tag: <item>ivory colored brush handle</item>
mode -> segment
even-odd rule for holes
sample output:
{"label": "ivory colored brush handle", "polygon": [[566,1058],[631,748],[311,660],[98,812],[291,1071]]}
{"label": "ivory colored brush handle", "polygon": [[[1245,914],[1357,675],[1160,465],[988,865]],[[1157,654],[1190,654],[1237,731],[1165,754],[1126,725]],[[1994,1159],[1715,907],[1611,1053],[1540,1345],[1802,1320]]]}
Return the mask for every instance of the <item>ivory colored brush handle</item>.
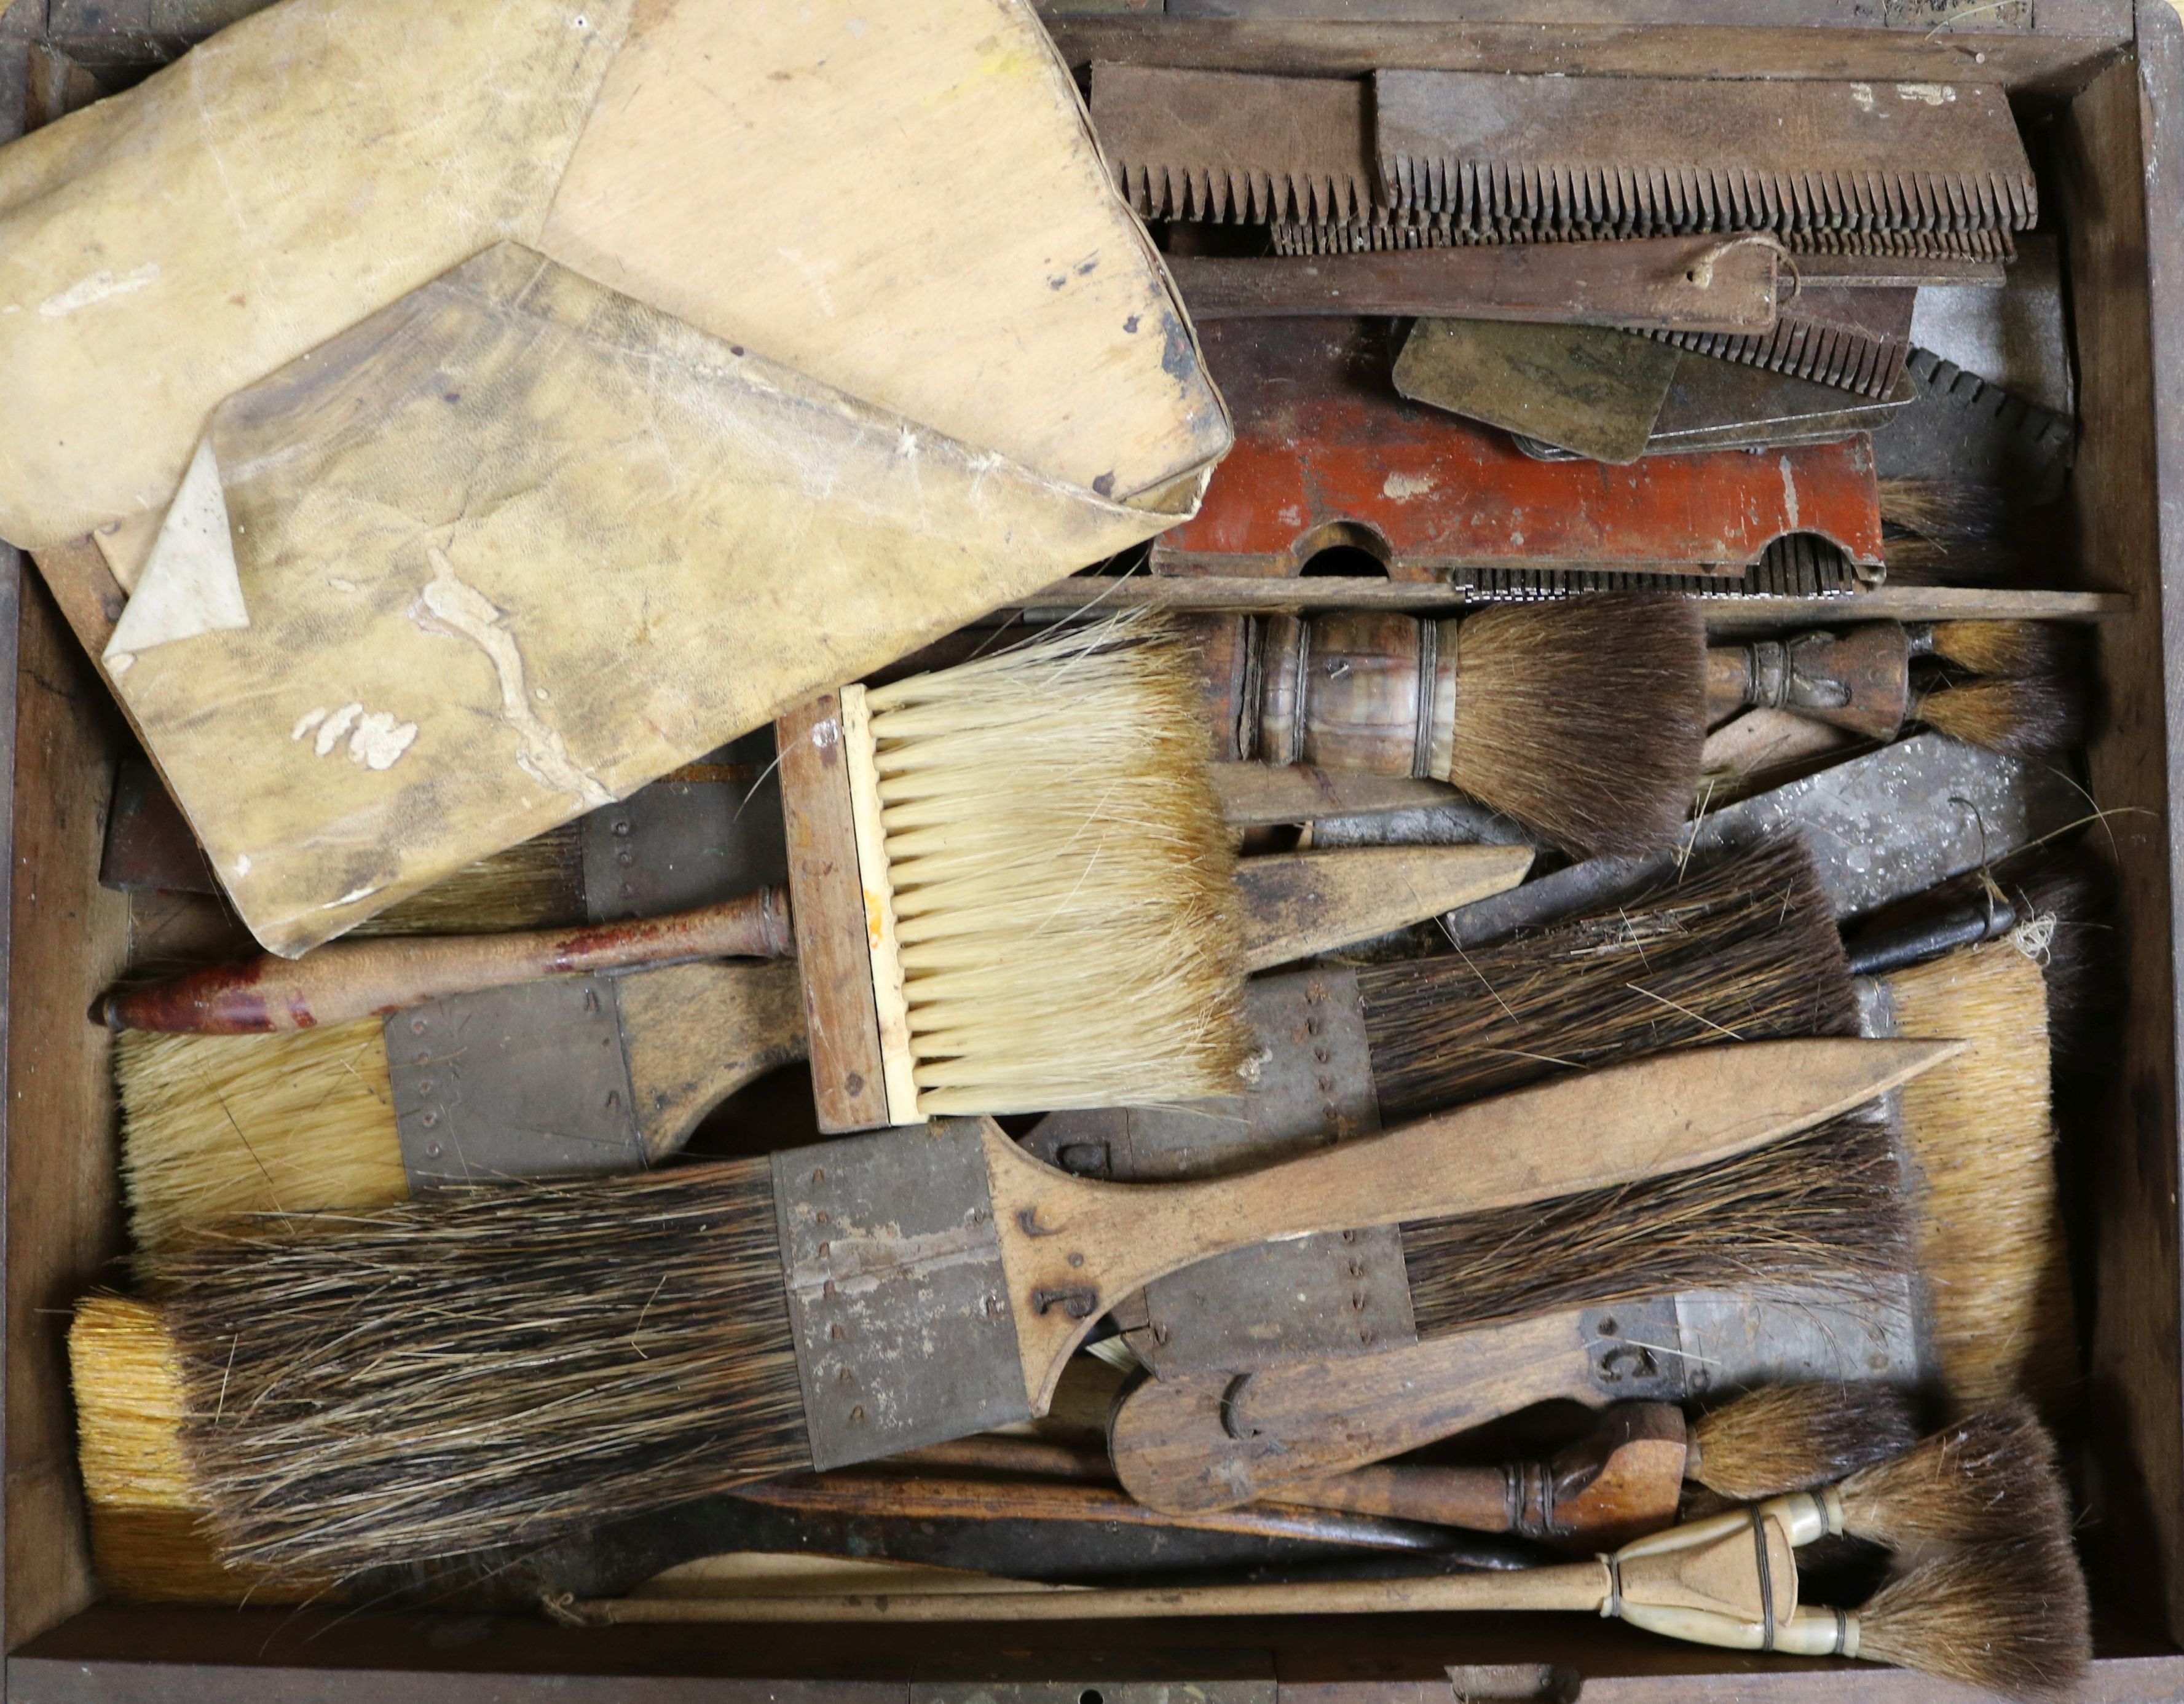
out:
{"label": "ivory colored brush handle", "polygon": [[807,1055],[806,1015],[800,966],[794,962],[702,961],[645,971],[619,978],[616,989],[635,1109],[648,1160],[655,1164],[681,1148],[699,1120],[731,1094],[770,1072]]}
{"label": "ivory colored brush handle", "polygon": [[1596,1612],[1610,1595],[1610,1577],[1605,1563],[1591,1561],[1545,1568],[1404,1579],[1353,1580],[1171,1589],[1031,1590],[1011,1592],[846,1595],[829,1597],[655,1598],[626,1599],[571,1606],[577,1616],[601,1623],[749,1621],[893,1622],[1049,1621],[1212,1616],[1474,1611]]}
{"label": "ivory colored brush handle", "polygon": [[783,958],[794,954],[787,889],[777,887],[691,911],[620,923],[492,936],[387,938],[329,944],[294,961],[268,955],[243,963],[209,967],[165,983],[109,996],[103,1014],[110,1027],[200,1033],[238,1033],[294,1030],[384,1014],[427,1000],[548,977],[715,957]]}

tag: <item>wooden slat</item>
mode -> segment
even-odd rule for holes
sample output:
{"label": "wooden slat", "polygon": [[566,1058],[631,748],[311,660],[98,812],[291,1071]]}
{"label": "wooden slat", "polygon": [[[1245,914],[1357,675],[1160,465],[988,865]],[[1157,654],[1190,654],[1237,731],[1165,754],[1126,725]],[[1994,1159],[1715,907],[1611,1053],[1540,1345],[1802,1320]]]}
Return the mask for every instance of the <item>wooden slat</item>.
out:
{"label": "wooden slat", "polygon": [[888,1123],[883,1066],[837,695],[827,693],[782,717],[777,726],[793,913],[803,975],[815,1100],[822,1129],[836,1132],[870,1128]]}

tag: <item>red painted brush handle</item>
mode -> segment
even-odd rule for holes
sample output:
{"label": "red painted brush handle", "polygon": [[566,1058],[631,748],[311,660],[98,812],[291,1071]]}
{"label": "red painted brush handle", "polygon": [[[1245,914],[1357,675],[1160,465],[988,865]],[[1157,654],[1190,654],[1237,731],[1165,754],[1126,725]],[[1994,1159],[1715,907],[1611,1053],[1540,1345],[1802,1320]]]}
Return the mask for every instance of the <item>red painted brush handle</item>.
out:
{"label": "red painted brush handle", "polygon": [[110,1027],[198,1033],[242,1033],[295,1030],[377,1016],[429,1000],[543,977],[716,957],[786,958],[794,955],[788,888],[781,886],[686,912],[611,924],[488,936],[384,938],[322,946],[298,961],[271,956],[202,970],[159,985],[109,995],[102,1014]]}

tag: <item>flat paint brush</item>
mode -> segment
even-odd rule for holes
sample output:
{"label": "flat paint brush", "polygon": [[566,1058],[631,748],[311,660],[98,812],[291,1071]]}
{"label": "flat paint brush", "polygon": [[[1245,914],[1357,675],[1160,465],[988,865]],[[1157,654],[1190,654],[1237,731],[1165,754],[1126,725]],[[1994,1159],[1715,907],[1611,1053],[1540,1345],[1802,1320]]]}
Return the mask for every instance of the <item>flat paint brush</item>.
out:
{"label": "flat paint brush", "polygon": [[1853,1610],[1802,1604],[1796,1548],[1821,1535],[1817,1523],[1766,1506],[1689,1523],[1589,1561],[1503,1573],[1239,1585],[973,1595],[922,1594],[683,1600],[628,1599],[568,1606],[571,1617],[599,1625],[708,1622],[1013,1622],[1195,1617],[1546,1611],[1610,1615],[1667,1637],[1734,1650],[1866,1659],[2028,1701],[2059,1700],[2072,1693],[2092,1658],[2086,1585],[2066,1532],[2035,1517],[2012,1539],[1951,1548],[1905,1572]]}
{"label": "flat paint brush", "polygon": [[1264,761],[1447,781],[1561,845],[1585,855],[1649,851],[1669,841],[1687,810],[1703,738],[1704,617],[1692,599],[1613,593],[1490,609],[1459,620],[1434,620],[1389,612],[1334,612],[1247,618],[1239,643],[1210,654],[1210,697],[1222,749]]}
{"label": "flat paint brush", "polygon": [[[1051,1115],[1023,1139],[1030,1152],[1082,1175],[1119,1178],[1213,1175],[1567,1072],[1649,1052],[1719,1041],[1854,1033],[1858,1010],[1836,931],[1808,857],[1795,841],[1774,840],[1658,881],[1613,907],[1465,952],[1262,979],[1248,991],[1247,1011],[1269,1054],[1249,1093],[1186,1109],[1146,1107]],[[1906,1256],[1887,1234],[1897,1184],[1887,1133],[1862,1128],[1785,1146],[1765,1171],[1737,1167],[1607,1200],[1557,1203],[1545,1222],[1409,1226],[1401,1238],[1367,1231],[1252,1250],[1163,1281],[1118,1318],[1135,1350],[1162,1376],[1395,1345],[1430,1317],[1441,1327],[1747,1276],[1875,1278]]]}
{"label": "flat paint brush", "polygon": [[784,1471],[840,1466],[1028,1418],[1045,1408],[1065,1362],[1109,1306],[1151,1279],[1224,1250],[1297,1233],[1496,1207],[1723,1160],[1851,1109],[1951,1055],[1954,1044],[1830,1041],[1741,1044],[1618,1067],[1481,1103],[1376,1139],[1232,1179],[1129,1188],[1075,1180],[1031,1161],[989,1121],[959,1121],[655,1176],[473,1189],[314,1225],[276,1218],[232,1222],[143,1265],[182,1367],[187,1456],[230,1561],[330,1574],[535,1540],[603,1515],[637,1513]]}
{"label": "flat paint brush", "polygon": [[[808,1051],[805,1001],[794,966],[714,962],[535,983],[433,1001],[388,1016],[276,1035],[207,1036],[123,1032],[116,1047],[124,1189],[139,1247],[164,1245],[191,1227],[241,1211],[320,1211],[400,1200],[448,1181],[636,1169],[666,1159],[727,1095]],[[1472,846],[1364,848],[1248,859],[1237,865],[1246,967],[1283,963],[1382,933],[1516,883],[1531,863],[1529,849]]]}
{"label": "flat paint brush", "polygon": [[[1737,1320],[1725,1331],[1681,1296],[1669,1320],[1604,1305],[1598,1289],[1621,1271],[1659,1271],[1669,1253],[1637,1251],[1591,1263],[1591,1228],[1612,1247],[1624,1233],[1617,1211],[1659,1196],[1651,1213],[1674,1223],[1674,1180],[1658,1180],[1613,1194],[1560,1200],[1524,1218],[1496,1213],[1402,1230],[1402,1252],[1420,1342],[1374,1354],[1272,1364],[1263,1356],[1242,1385],[1234,1359],[1139,1386],[1116,1411],[1111,1443],[1124,1486],[1153,1507],[1201,1506],[1206,1499],[1245,1501],[1404,1452],[1534,1401],[1560,1395],[1600,1403],[1619,1395],[1681,1397],[1681,1368],[1732,1359]],[[1887,1178],[1910,1245],[1892,1256],[1916,1278],[1891,1307],[1916,1326],[1917,1363],[1950,1401],[1968,1408],[2005,1403],[2022,1389],[2059,1328],[2051,1284],[2058,1235],[2049,1121],[2044,994],[2038,967],[2006,944],[1964,949],[1860,987],[1869,1033],[1961,1037],[1966,1050],[1907,1088],[1898,1102],[1898,1133],[1868,1134],[1881,1150],[1865,1164]],[[1650,1347],[1657,1389],[1619,1391],[1595,1350],[1605,1315]],[[1853,1316],[1819,1330],[1864,1351],[1874,1325]],[[1780,1203],[1755,1214],[1753,1231],[1792,1234]],[[1522,1258],[1526,1238],[1551,1236],[1555,1258],[1537,1268]],[[1470,1320],[1491,1320],[1490,1306],[1507,1309],[1511,1325],[1435,1334]],[[1689,1219],[1708,1233],[1722,1228],[1719,1196]],[[1814,1130],[1772,1152],[1790,1155],[1828,1136]],[[1797,1341],[1794,1307],[1770,1329]],[[1734,1284],[1694,1270],[1686,1279],[1698,1286]],[[1753,1164],[1756,1155],[1715,1170],[1713,1181]],[[1698,1265],[1711,1237],[1681,1250]],[[1792,1204],[1807,1206],[1802,1183],[1786,1186]],[[1755,1174],[1749,1186],[1763,1202],[1768,1179]],[[1651,1214],[1638,1238],[1658,1235]]]}

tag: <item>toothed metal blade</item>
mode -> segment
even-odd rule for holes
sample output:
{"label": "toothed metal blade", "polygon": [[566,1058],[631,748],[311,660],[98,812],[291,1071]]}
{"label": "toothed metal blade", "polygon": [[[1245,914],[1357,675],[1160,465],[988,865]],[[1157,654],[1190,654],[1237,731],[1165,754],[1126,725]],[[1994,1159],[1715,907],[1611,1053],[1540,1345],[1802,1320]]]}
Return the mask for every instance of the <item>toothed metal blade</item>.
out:
{"label": "toothed metal blade", "polygon": [[1648,334],[1682,348],[1880,398],[1891,395],[1903,376],[1911,349],[1910,332],[1915,290],[1853,289],[1802,289],[1780,309],[1774,328],[1768,333],[1743,335],[1652,330]]}
{"label": "toothed metal blade", "polygon": [[1975,84],[1680,81],[1672,79],[1513,76],[1477,72],[1380,70],[1374,77],[1374,134],[1385,205],[1447,215],[1455,229],[1568,229],[1630,235],[1697,231],[1908,230],[1943,231],[2029,229],[2037,217],[2036,187],[2003,92]]}

